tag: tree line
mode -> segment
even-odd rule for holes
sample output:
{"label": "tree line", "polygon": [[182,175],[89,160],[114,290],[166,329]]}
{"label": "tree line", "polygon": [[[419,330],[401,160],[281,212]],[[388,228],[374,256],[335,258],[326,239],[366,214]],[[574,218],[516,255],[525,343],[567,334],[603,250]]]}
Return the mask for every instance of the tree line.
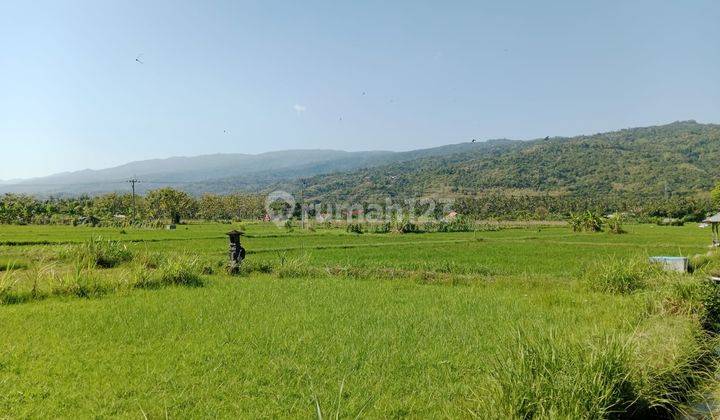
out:
{"label": "tree line", "polygon": [[[111,193],[97,196],[81,196],[73,198],[52,198],[42,199],[27,195],[7,194],[0,196],[0,224],[31,224],[114,225],[179,223],[183,220],[194,219],[210,221],[255,220],[265,217],[265,195],[237,193],[223,195],[215,194],[205,194],[197,198],[185,192],[171,188],[162,188],[140,195]],[[709,214],[720,210],[720,183],[707,197],[679,196],[653,198],[626,196],[606,196],[597,198],[545,195],[510,195],[499,191],[479,196],[457,197],[452,203],[438,202],[433,207],[432,216],[439,219],[445,216],[444,211],[452,210],[464,216],[477,220],[497,219],[502,220],[565,220],[569,215],[589,211],[598,214],[625,213],[640,221],[651,221],[658,218],[674,218],[686,221],[700,221]],[[414,205],[413,212],[418,216],[429,213],[423,205]],[[355,207],[367,210],[373,202],[366,200]],[[300,217],[301,203],[297,203],[293,216]],[[313,204],[306,201],[305,206]],[[386,204],[378,202],[381,207]]]}
{"label": "tree line", "polygon": [[162,188],[140,195],[112,193],[95,196],[81,196],[73,198],[52,198],[41,199],[29,195],[7,194],[0,196],[0,224],[61,224],[116,225],[177,223],[189,219],[201,219],[210,221],[258,219],[264,215],[264,197],[256,194],[237,193],[224,195],[206,194],[196,198],[182,191],[171,188]]}
{"label": "tree line", "polygon": [[500,217],[513,220],[523,219],[530,220],[566,219],[569,215],[589,211],[596,214],[605,215],[624,212],[639,221],[652,221],[659,218],[675,218],[690,222],[703,220],[708,214],[720,210],[720,185],[716,199],[689,196],[655,197],[604,196],[596,198],[546,195],[534,196],[510,196],[499,193],[490,194],[480,197],[459,198],[453,206],[458,213],[472,216],[478,219],[488,219]]}

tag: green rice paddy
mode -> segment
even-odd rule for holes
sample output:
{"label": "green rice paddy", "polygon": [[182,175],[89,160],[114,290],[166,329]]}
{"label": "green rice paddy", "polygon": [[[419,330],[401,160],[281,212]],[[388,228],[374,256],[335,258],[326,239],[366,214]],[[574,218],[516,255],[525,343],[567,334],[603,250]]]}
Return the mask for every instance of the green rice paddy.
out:
{"label": "green rice paddy", "polygon": [[[396,418],[405,417],[560,418],[669,415],[709,382],[714,338],[708,331],[713,303],[704,274],[684,275],[649,274],[637,291],[614,293],[592,287],[595,274],[608,261],[643,259],[650,255],[691,255],[708,253],[709,233],[694,226],[676,227],[630,225],[626,235],[572,233],[568,227],[531,227],[482,232],[414,234],[350,234],[341,229],[285,230],[270,224],[249,223],[242,225],[190,224],[173,231],[40,226],[0,226],[0,386],[0,411],[3,417],[241,417]],[[98,236],[132,255],[107,268],[79,262],[80,248]],[[227,248],[226,231],[242,226],[248,255],[242,275],[228,276],[223,269]],[[202,281],[186,283],[188,272]]]}

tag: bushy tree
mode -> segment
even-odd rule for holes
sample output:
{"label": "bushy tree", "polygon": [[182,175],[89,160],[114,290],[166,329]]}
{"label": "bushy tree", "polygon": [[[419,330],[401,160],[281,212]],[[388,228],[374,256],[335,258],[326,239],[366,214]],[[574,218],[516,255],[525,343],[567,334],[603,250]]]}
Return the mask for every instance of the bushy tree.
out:
{"label": "bushy tree", "polygon": [[256,219],[262,217],[264,213],[264,200],[262,196],[237,193],[227,195],[205,194],[200,198],[198,205],[198,217],[208,220],[235,220]]}
{"label": "bushy tree", "polygon": [[719,182],[711,192],[711,200],[714,210],[716,210],[720,209],[720,184]]}
{"label": "bushy tree", "polygon": [[31,197],[26,195],[5,194],[0,201],[0,220],[3,223],[11,223],[24,224],[31,223],[35,215],[43,212],[43,207],[40,202]]}
{"label": "bushy tree", "polygon": [[227,204],[229,213],[237,220],[248,219],[255,219],[260,218],[265,214],[264,202],[265,198],[260,195],[255,195],[238,193],[223,196]]}
{"label": "bushy tree", "polygon": [[145,200],[151,217],[158,219],[163,218],[168,218],[175,224],[180,223],[181,218],[190,218],[194,217],[197,207],[196,200],[187,193],[171,188],[164,188],[151,191],[146,195]]}
{"label": "bushy tree", "polygon": [[[124,194],[110,193],[95,197],[92,202],[93,211],[93,215],[102,219],[111,218],[116,215],[123,215],[128,216],[132,215],[133,209],[133,199],[131,194]],[[139,206],[139,202],[142,198],[138,196],[136,199],[136,206]]]}
{"label": "bushy tree", "polygon": [[198,217],[203,219],[212,221],[227,220],[231,218],[231,216],[227,210],[226,200],[223,196],[215,194],[205,194],[198,200]]}

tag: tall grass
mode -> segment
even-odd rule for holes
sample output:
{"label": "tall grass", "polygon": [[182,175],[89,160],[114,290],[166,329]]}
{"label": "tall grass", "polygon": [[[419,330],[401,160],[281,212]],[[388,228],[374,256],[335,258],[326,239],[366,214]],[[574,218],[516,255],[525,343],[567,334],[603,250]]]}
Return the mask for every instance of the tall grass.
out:
{"label": "tall grass", "polygon": [[112,291],[117,290],[118,286],[117,284],[101,277],[92,269],[92,266],[85,266],[79,262],[74,265],[72,271],[58,278],[58,281],[54,283],[52,290],[52,295],[63,296],[73,296],[83,298],[90,298],[102,296]]}
{"label": "tall grass", "polygon": [[25,269],[29,266],[27,262],[13,259],[8,259],[0,258],[0,272],[4,271],[8,271],[20,269]]}
{"label": "tall grass", "polygon": [[139,288],[157,288],[169,286],[177,286],[200,287],[205,285],[205,280],[201,274],[203,267],[197,259],[176,257],[166,259],[158,265],[156,269],[150,269],[145,266],[139,266],[136,270],[134,276],[134,287]]}
{"label": "tall grass", "polygon": [[248,259],[242,262],[238,276],[245,276],[256,273],[272,274],[279,278],[326,277],[341,277],[351,279],[379,279],[408,280],[423,284],[445,284],[449,285],[466,284],[479,279],[487,279],[497,272],[481,264],[463,265],[444,260],[440,261],[427,261],[411,264],[406,268],[389,267],[384,265],[372,266],[358,264],[314,265],[310,263],[312,259],[310,254],[306,253],[290,257],[287,253],[279,253],[276,259]]}
{"label": "tall grass", "polygon": [[132,260],[133,254],[123,242],[108,240],[104,240],[101,238],[92,237],[81,244],[68,247],[61,252],[61,258],[78,263],[85,266],[95,266],[101,268],[112,268],[117,266],[124,262]]}
{"label": "tall grass", "polygon": [[631,354],[627,345],[613,338],[606,338],[600,345],[592,346],[563,342],[563,338],[552,335],[535,336],[518,332],[508,351],[489,361],[491,381],[489,389],[481,390],[479,413],[496,413],[499,418],[539,418],[554,419],[605,418],[625,410],[636,401],[628,369]]}
{"label": "tall grass", "polygon": [[626,258],[622,258],[610,257],[599,261],[589,266],[586,271],[584,277],[585,281],[592,290],[608,293],[621,294],[628,294],[645,288],[654,280],[664,275],[661,270],[656,266],[649,264],[646,259],[640,257]]}
{"label": "tall grass", "polygon": [[689,259],[690,269],[695,272],[699,272],[704,275],[716,277],[720,277],[720,252],[715,249],[705,254],[696,255]]}
{"label": "tall grass", "polygon": [[16,303],[18,299],[17,295],[15,292],[15,287],[19,280],[16,272],[12,267],[8,266],[8,268],[0,273],[0,303],[6,304],[11,303]]}

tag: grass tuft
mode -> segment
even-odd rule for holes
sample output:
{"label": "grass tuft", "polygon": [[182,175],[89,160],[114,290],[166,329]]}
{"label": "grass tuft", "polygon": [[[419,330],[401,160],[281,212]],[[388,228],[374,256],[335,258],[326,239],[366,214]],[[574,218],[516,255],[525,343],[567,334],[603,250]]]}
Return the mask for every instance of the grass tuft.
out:
{"label": "grass tuft", "polygon": [[585,275],[585,280],[591,289],[600,292],[618,294],[629,294],[647,287],[651,281],[655,278],[664,276],[662,271],[641,258],[619,259],[611,256],[609,259],[602,260],[590,266]]}
{"label": "grass tuft", "polygon": [[90,239],[81,244],[68,247],[61,252],[61,258],[86,266],[90,266],[102,268],[112,268],[129,261],[133,260],[133,253],[128,249],[126,245],[118,241],[107,240],[91,237]]}
{"label": "grass tuft", "polygon": [[605,418],[626,408],[635,400],[628,373],[630,355],[627,346],[615,339],[606,339],[601,345],[591,347],[573,343],[563,343],[561,339],[552,335],[537,337],[519,332],[509,351],[489,361],[491,381],[490,389],[484,390],[480,397],[481,405],[480,411],[497,413],[499,417],[516,418]]}
{"label": "grass tuft", "polygon": [[135,270],[134,277],[134,286],[137,288],[157,288],[171,286],[201,287],[205,285],[205,280],[201,274],[203,267],[196,259],[182,258],[177,257],[164,260],[155,270],[150,269],[145,266],[140,266]]}

